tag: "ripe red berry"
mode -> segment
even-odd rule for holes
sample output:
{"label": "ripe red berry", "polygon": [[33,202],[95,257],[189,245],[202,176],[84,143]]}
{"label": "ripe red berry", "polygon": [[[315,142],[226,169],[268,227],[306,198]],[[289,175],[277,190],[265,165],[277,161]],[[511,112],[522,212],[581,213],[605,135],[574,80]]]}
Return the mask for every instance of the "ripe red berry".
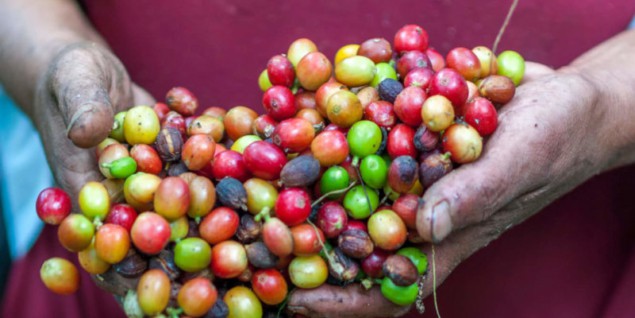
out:
{"label": "ripe red berry", "polygon": [[453,69],[445,68],[434,75],[430,84],[429,95],[442,95],[451,101],[455,109],[455,114],[467,100],[469,91],[465,80],[462,75]]}
{"label": "ripe red berry", "polygon": [[394,47],[395,51],[399,54],[406,51],[419,51],[424,52],[428,47],[428,35],[426,31],[421,27],[417,25],[406,25],[398,30],[395,35],[394,42]]}
{"label": "ripe red berry", "polygon": [[55,225],[59,225],[65,217],[70,214],[72,205],[70,197],[62,188],[52,187],[51,188],[47,188],[41,191],[36,201],[36,210],[39,218],[47,224]]}
{"label": "ripe red berry", "polygon": [[274,85],[280,85],[288,87],[292,87],[295,79],[295,75],[294,68],[292,64],[286,56],[281,54],[282,55],[276,55],[271,58],[270,59],[267,64],[267,74],[270,81]]}
{"label": "ripe red berry", "polygon": [[473,98],[475,99],[464,106],[464,118],[466,122],[476,129],[481,136],[487,136],[491,134],[496,130],[497,124],[497,111],[493,104],[485,98],[481,97]]}

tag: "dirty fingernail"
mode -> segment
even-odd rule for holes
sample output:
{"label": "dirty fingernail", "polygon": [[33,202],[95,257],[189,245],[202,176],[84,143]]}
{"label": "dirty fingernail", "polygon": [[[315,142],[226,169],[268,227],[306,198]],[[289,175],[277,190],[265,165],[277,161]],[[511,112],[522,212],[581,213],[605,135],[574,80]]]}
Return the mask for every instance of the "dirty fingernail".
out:
{"label": "dirty fingernail", "polygon": [[452,223],[450,215],[449,206],[448,201],[443,200],[433,207],[431,215],[431,235],[433,243],[438,243],[444,239],[452,230]]}

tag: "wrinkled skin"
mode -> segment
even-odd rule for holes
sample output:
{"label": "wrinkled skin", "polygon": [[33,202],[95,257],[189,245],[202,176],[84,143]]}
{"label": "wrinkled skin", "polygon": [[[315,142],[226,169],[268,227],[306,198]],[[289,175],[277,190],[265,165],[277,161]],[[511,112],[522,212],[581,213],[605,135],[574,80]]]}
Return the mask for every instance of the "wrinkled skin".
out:
{"label": "wrinkled skin", "polygon": [[151,96],[132,82],[120,61],[107,50],[96,44],[88,43],[75,43],[64,48],[53,60],[44,76],[39,81],[34,102],[38,113],[33,119],[42,137],[48,160],[58,183],[70,193],[75,203],[80,187],[88,181],[104,179],[97,168],[97,163],[93,147],[107,137],[112,127],[114,114],[136,105],[145,104],[150,106],[154,103]]}
{"label": "wrinkled skin", "polygon": [[[555,71],[537,63],[527,63],[526,75],[513,100],[499,111],[499,127],[486,143],[481,158],[475,162],[459,167],[427,189],[423,197],[426,203],[419,208],[417,215],[417,230],[426,241],[435,243],[436,286],[440,285],[460,263],[498,237],[507,230],[525,220],[593,176],[616,167],[632,163],[634,159],[633,125],[623,118],[635,113],[633,107],[626,107],[633,94],[626,84],[635,82],[631,75],[621,74],[616,76],[606,73],[612,65],[632,67],[623,50],[633,47],[635,35],[631,31],[629,35],[622,34],[599,50],[588,53],[568,67]],[[313,317],[397,317],[408,311],[381,300],[380,293],[361,293],[354,288],[343,289],[331,286],[324,286],[315,290],[294,292],[289,303],[290,311]],[[431,295],[433,288],[431,275],[427,275],[421,292],[425,296]],[[421,247],[430,256],[430,244]],[[348,304],[342,312],[337,303]],[[609,75],[618,82],[605,81]],[[586,72],[589,70],[603,70],[599,72]]]}
{"label": "wrinkled skin", "polygon": [[[35,98],[35,109],[43,112],[34,118],[35,123],[41,134],[49,163],[58,183],[70,193],[76,208],[77,196],[83,184],[89,181],[104,179],[97,167],[97,159],[93,147],[108,136],[113,124],[113,115],[135,105],[151,105],[155,102],[150,95],[132,82],[120,61],[106,49],[94,43],[76,43],[66,47],[57,55],[38,85]],[[126,289],[136,285],[136,281],[122,277],[112,270],[94,279],[98,286],[116,295],[123,296]]]}
{"label": "wrinkled skin", "polygon": [[[477,162],[463,166],[435,183],[424,195],[424,201],[436,197],[451,198],[469,207],[472,202],[466,202],[465,197],[473,200],[485,197],[479,194],[489,187],[492,193],[499,189],[489,184],[489,180],[480,165],[484,162],[490,162],[494,167],[493,172],[505,174],[510,172],[495,168],[505,160],[512,159],[510,164],[520,165],[516,169],[526,172],[522,164],[515,159],[517,152],[507,150],[513,145],[525,147],[524,152],[534,153],[537,147],[551,145],[541,140],[555,132],[544,131],[539,133],[523,128],[534,123],[529,114],[533,117],[540,116],[541,109],[549,109],[547,104],[540,109],[536,109],[538,94],[546,85],[560,81],[552,70],[542,65],[528,62],[524,85],[519,87],[513,103],[506,105],[500,112],[500,125],[494,135],[486,144],[485,151]],[[299,290],[294,292],[289,303],[289,311],[313,317],[397,317],[406,313],[411,309],[397,306],[384,299],[379,291],[367,293],[356,287],[343,288],[332,286],[325,286],[311,291]],[[508,212],[501,211],[500,216],[453,233],[441,242],[435,242],[436,284],[440,285],[443,281],[459,263],[500,235],[506,227],[517,224],[546,205],[548,201],[538,197],[531,201],[528,197],[519,198],[523,203],[510,202],[510,207],[524,206],[523,216],[517,215],[515,209]],[[422,209],[418,214],[419,231],[427,241],[432,241],[429,230],[420,228],[428,223],[421,219],[429,209]],[[423,284],[423,296],[432,294],[432,277],[428,274]],[[344,314],[336,304],[340,302],[349,304],[357,310],[348,310]],[[518,138],[527,140],[531,137],[535,140],[534,144],[517,142]],[[431,255],[430,244],[422,247],[427,254]],[[473,195],[464,195],[467,188],[472,189]],[[561,122],[564,117],[552,119]],[[463,180],[472,180],[468,184]],[[553,113],[547,112],[546,117]],[[544,158],[548,165],[548,158]]]}

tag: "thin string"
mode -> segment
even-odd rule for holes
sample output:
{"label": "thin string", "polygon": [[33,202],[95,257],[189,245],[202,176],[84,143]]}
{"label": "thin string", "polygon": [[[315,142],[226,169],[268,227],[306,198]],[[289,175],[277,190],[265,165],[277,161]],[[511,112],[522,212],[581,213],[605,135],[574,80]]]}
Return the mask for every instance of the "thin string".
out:
{"label": "thin string", "polygon": [[436,279],[436,272],[435,259],[436,261],[435,254],[435,248],[434,243],[432,246],[431,244],[432,264],[433,285],[433,299],[437,317],[442,318],[441,317],[437,300],[436,286],[437,288]]}
{"label": "thin string", "polygon": [[502,26],[496,38],[492,48],[492,52],[496,53],[498,45],[503,34],[506,29],[509,22],[510,21],[513,14],[519,1],[520,0],[513,0],[512,4],[509,10]]}

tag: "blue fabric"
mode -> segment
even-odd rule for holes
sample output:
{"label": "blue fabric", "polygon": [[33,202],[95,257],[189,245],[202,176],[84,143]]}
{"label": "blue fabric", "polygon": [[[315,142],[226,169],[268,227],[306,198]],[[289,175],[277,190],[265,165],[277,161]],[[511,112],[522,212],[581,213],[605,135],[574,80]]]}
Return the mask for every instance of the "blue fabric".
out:
{"label": "blue fabric", "polygon": [[39,135],[30,120],[11,100],[0,86],[0,147],[0,186],[2,198],[2,210],[4,214],[11,257],[15,259],[25,254],[35,241],[43,225],[37,216],[35,209],[35,203],[37,196],[41,190],[53,184],[53,177],[47,162]]}
{"label": "blue fabric", "polygon": [[629,23],[629,27],[627,28],[631,29],[635,29],[635,17],[634,17],[630,24]]}

